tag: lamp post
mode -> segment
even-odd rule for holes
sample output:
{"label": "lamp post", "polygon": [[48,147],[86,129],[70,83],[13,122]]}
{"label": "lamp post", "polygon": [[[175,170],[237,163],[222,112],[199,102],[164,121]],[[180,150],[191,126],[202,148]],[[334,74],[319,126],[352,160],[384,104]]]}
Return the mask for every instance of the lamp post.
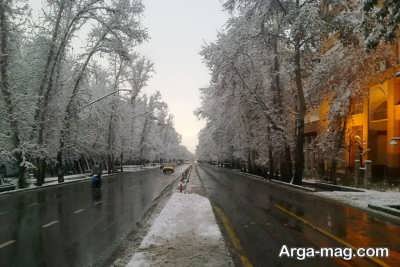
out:
{"label": "lamp post", "polygon": [[[132,92],[131,91],[133,90],[127,89],[118,89],[94,100],[85,105],[80,109],[77,111],[77,115],[79,113],[88,107],[108,97],[118,93],[122,91]],[[58,183],[60,183],[64,182],[64,175],[63,170],[60,169],[61,173],[59,174],[58,175]]]}
{"label": "lamp post", "polygon": [[96,99],[83,106],[78,112],[78,113],[90,106],[108,97],[118,93],[122,91],[128,92],[132,92],[132,90],[128,89],[119,89],[117,90],[116,90],[103,96]]}

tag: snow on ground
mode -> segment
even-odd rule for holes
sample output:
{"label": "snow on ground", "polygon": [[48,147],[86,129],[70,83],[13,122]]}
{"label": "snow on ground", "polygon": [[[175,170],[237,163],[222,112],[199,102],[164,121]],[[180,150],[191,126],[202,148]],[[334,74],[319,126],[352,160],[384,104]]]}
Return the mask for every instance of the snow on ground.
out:
{"label": "snow on ground", "polygon": [[346,192],[342,191],[322,192],[314,193],[325,197],[334,199],[351,205],[357,207],[361,208],[366,209],[368,208],[368,204],[378,205],[382,206],[383,205],[400,205],[400,192],[383,192],[371,190],[363,189],[366,192]]}
{"label": "snow on ground", "polygon": [[159,168],[160,166],[160,164],[156,164],[154,165],[144,165],[146,166],[140,165],[124,165],[123,167],[125,172],[126,171],[133,171],[133,172],[145,169],[150,169]]}
{"label": "snow on ground", "polygon": [[233,264],[226,247],[221,233],[216,222],[210,203],[208,199],[197,194],[174,193],[154,222],[141,244],[126,267],[167,266],[233,266]]}
{"label": "snow on ground", "polygon": [[[159,168],[160,164],[157,164],[153,166],[149,165],[144,166],[142,165],[125,165],[123,166],[124,172],[137,172],[143,170],[158,168]],[[73,182],[71,181],[90,179],[90,177],[91,173],[89,171],[88,173],[69,175],[65,175],[64,178],[64,182]],[[58,177],[46,177],[45,180],[45,184],[41,186],[41,187],[49,185],[54,185],[59,184],[58,181]],[[27,179],[28,184],[29,184],[28,188],[33,188],[38,187],[35,185],[36,179],[33,177]],[[17,185],[18,181],[17,178],[9,178],[14,185]],[[107,171],[103,170],[103,176],[107,176],[108,175]]]}

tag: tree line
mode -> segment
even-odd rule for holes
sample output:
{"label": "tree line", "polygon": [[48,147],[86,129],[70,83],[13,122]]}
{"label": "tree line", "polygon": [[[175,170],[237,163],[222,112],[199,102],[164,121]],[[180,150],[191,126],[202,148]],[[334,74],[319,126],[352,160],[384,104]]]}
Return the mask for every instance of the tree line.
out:
{"label": "tree line", "polygon": [[188,157],[190,153],[180,144],[181,138],[174,128],[173,118],[159,92],[149,95],[143,94],[143,89],[154,73],[154,63],[136,51],[138,46],[148,40],[148,33],[141,21],[145,8],[141,0],[60,0],[44,1],[38,17],[32,18],[33,9],[26,0],[0,0],[0,81],[1,85],[0,98],[0,161],[14,163],[18,168],[19,184],[22,188],[26,183],[27,172],[33,170],[37,185],[43,184],[46,175],[57,175],[62,182],[65,173],[83,171],[91,168],[93,164],[102,163],[111,173],[115,168],[116,161],[121,164],[158,160],[169,160]]}

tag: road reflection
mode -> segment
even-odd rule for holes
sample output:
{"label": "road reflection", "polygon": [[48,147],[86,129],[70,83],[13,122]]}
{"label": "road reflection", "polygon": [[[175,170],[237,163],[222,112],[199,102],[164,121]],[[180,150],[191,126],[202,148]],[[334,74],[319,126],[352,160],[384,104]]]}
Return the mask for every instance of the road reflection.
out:
{"label": "road reflection", "polygon": [[153,169],[139,172],[118,174],[103,178],[101,188],[93,188],[89,179],[86,181],[74,182],[53,186],[4,194],[0,194],[0,266],[54,266],[61,267],[102,265],[112,253],[126,235],[134,229],[154,200],[166,186],[176,179],[183,168],[178,168],[176,175],[166,176],[158,169]]}
{"label": "road reflection", "polygon": [[[236,224],[237,229],[250,256],[257,266],[293,266],[380,266],[400,266],[400,226],[376,218],[361,210],[330,200],[323,199],[310,193],[306,193],[293,189],[287,189],[282,186],[268,182],[261,182],[230,170],[203,165],[198,167],[201,178],[212,200],[220,206]],[[348,261],[337,259],[294,261],[276,260],[279,250],[283,244],[307,247],[344,247],[348,244],[356,248],[381,247],[389,247],[391,257],[378,259],[374,261],[359,258]],[[250,221],[254,223],[251,227],[243,227],[244,221]],[[280,205],[287,213],[275,207]],[[264,247],[270,247],[266,251]]]}

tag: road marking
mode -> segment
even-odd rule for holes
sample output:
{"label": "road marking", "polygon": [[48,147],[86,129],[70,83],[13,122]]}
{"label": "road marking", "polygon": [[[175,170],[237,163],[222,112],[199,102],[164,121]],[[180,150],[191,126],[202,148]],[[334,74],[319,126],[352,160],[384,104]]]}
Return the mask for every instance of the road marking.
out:
{"label": "road marking", "polygon": [[94,205],[97,206],[102,204],[104,202],[102,201],[97,201],[99,202],[95,202]]}
{"label": "road marking", "polygon": [[[321,228],[317,226],[316,226],[307,220],[302,217],[301,217],[289,210],[282,206],[278,204],[273,205],[279,210],[284,213],[294,218],[320,233],[332,239],[341,244],[354,250],[358,249],[346,241]],[[391,266],[382,261],[376,258],[370,257],[365,257],[365,259],[369,260],[378,265],[382,267],[389,267]]]}
{"label": "road marking", "polygon": [[242,266],[247,267],[253,267],[253,266],[248,258],[245,254],[239,239],[231,223],[227,217],[222,210],[222,209],[214,205],[213,204],[213,208],[215,212],[216,216],[218,216],[224,227],[233,246],[240,256],[240,261],[241,259]]}
{"label": "road marking", "polygon": [[46,224],[42,225],[42,228],[46,228],[59,223],[59,221],[57,220],[53,220],[55,221],[52,221]]}
{"label": "road marking", "polygon": [[10,245],[11,245],[17,241],[15,240],[10,240],[1,244],[0,245],[0,249],[4,248]]}
{"label": "road marking", "polygon": [[76,210],[72,213],[77,214],[78,214],[86,210],[84,209],[80,209]]}

